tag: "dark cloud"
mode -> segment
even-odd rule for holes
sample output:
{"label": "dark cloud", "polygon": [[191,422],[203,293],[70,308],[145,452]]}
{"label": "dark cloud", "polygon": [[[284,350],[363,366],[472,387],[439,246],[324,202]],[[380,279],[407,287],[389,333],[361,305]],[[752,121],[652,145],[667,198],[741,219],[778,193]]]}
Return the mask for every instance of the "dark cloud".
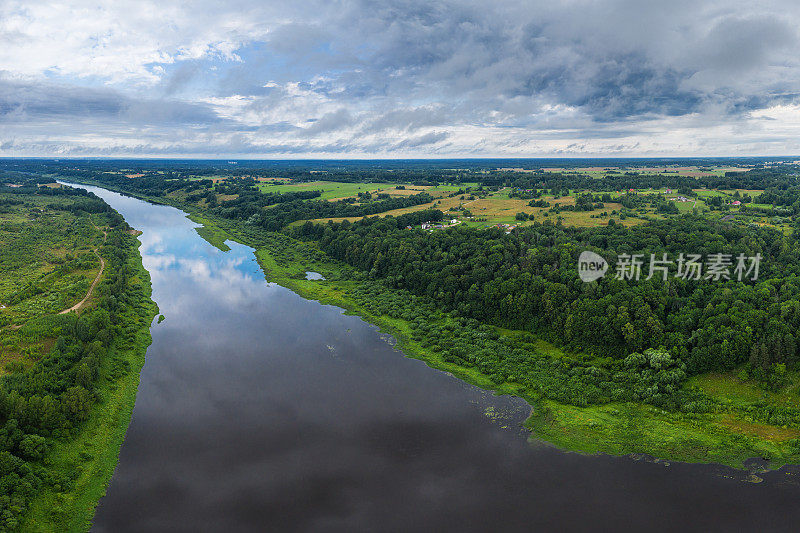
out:
{"label": "dark cloud", "polygon": [[168,95],[172,95],[179,92],[185,88],[200,76],[203,70],[199,61],[186,61],[178,65],[164,80],[164,92]]}
{"label": "dark cloud", "polygon": [[696,59],[698,66],[705,67],[720,71],[732,71],[738,73],[760,68],[768,64],[772,51],[784,49],[788,50],[797,45],[797,30],[787,21],[780,18],[759,15],[746,17],[731,16],[723,18],[714,24],[699,44]]}
{"label": "dark cloud", "polygon": [[394,148],[400,150],[408,148],[415,148],[438,143],[448,138],[449,136],[448,132],[432,132],[426,134],[406,139],[396,144]]}
{"label": "dark cloud", "polygon": [[384,131],[388,129],[392,129],[407,132],[412,132],[424,127],[435,126],[440,126],[449,123],[452,115],[444,106],[422,106],[410,108],[395,109],[371,118],[365,121],[364,131],[372,133]]}
{"label": "dark cloud", "polygon": [[29,122],[58,120],[103,121],[111,120],[131,125],[206,125],[220,123],[221,119],[206,105],[196,104],[179,101],[159,99],[138,99],[123,95],[116,90],[58,85],[46,83],[27,83],[15,81],[0,80],[0,123]]}
{"label": "dark cloud", "polygon": [[[610,0],[595,3],[571,2],[560,6],[535,2],[523,5],[456,2],[389,2],[367,0],[349,3],[338,18],[329,22],[328,46],[314,58],[323,66],[327,59],[337,67],[357,56],[359,62],[345,72],[326,72],[347,88],[338,95],[341,99],[379,96],[433,99],[442,102],[472,99],[478,108],[501,105],[503,99],[521,95],[580,108],[600,121],[655,115],[678,116],[702,111],[708,101],[717,102],[728,95],[732,99],[773,103],[772,93],[787,89],[757,69],[767,67],[798,46],[796,30],[779,13],[739,16],[731,7],[721,16],[716,2],[673,3],[673,12],[665,12],[665,6]],[[707,72],[714,76],[723,70],[743,79],[728,78],[710,86],[692,83]],[[654,34],[640,33],[629,25],[655,29]],[[731,113],[742,109],[740,105],[730,105]],[[307,46],[304,53],[314,55]]]}
{"label": "dark cloud", "polygon": [[312,125],[297,131],[297,135],[303,137],[310,137],[319,135],[327,132],[339,130],[348,127],[353,124],[354,120],[348,109],[341,108],[333,112],[327,113],[318,119],[312,119]]}

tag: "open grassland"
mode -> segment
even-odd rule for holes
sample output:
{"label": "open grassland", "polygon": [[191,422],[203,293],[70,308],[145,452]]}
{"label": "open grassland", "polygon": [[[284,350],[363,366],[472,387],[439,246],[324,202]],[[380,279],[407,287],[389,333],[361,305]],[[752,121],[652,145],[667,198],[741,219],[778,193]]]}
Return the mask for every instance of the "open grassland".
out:
{"label": "open grassland", "polygon": [[267,193],[279,193],[309,191],[322,191],[321,199],[329,200],[357,196],[359,192],[371,192],[395,186],[388,183],[348,183],[324,181],[313,181],[311,182],[281,183],[275,182],[259,182],[259,189]]}
{"label": "open grassland", "polygon": [[[621,210],[621,204],[614,202],[607,203],[603,209],[592,211],[561,211],[558,215],[549,212],[553,206],[575,206],[575,197],[571,195],[556,198],[552,195],[543,195],[542,199],[550,203],[550,207],[529,207],[530,200],[510,197],[508,188],[494,192],[478,193],[471,191],[457,196],[447,197],[440,197],[432,202],[411,207],[384,212],[373,216],[399,216],[407,213],[432,209],[440,209],[444,214],[446,220],[455,219],[472,227],[485,227],[497,224],[506,224],[523,225],[550,220],[555,223],[561,218],[563,224],[587,227],[606,225],[610,218],[615,218],[616,222],[628,226],[642,223],[643,219],[631,218],[622,221],[612,212]],[[352,222],[364,217],[333,217],[314,220],[315,222],[340,221],[347,220]],[[520,222],[515,218],[518,212],[533,216],[532,221]],[[436,189],[415,187],[420,189],[430,194]],[[608,216],[599,216],[604,212]]]}
{"label": "open grassland", "polygon": [[726,402],[735,403],[754,403],[763,402],[773,405],[779,405],[794,408],[800,408],[800,373],[794,372],[787,373],[785,384],[777,390],[767,390],[760,386],[757,382],[747,379],[742,380],[735,372],[727,373],[713,373],[689,379],[688,387],[697,387],[705,393]]}
{"label": "open grassland", "polygon": [[267,193],[278,193],[308,191],[322,191],[321,199],[328,200],[337,200],[346,198],[357,197],[359,193],[388,194],[392,196],[406,196],[426,192],[435,197],[445,196],[465,186],[445,185],[429,186],[405,184],[402,189],[398,189],[398,184],[392,183],[350,183],[326,181],[296,182],[268,182],[260,181],[259,189]]}

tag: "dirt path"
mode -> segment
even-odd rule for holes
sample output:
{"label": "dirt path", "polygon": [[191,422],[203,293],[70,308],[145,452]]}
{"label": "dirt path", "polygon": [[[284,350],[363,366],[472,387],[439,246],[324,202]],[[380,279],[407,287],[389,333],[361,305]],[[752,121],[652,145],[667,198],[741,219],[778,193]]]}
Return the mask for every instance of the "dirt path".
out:
{"label": "dirt path", "polygon": [[[82,300],[70,308],[61,311],[57,314],[65,314],[74,311],[80,310],[91,296],[103,273],[105,266],[105,262],[96,249],[93,251],[100,260],[101,264],[100,270],[92,283],[85,296]],[[0,331],[7,329],[10,330],[17,330],[21,328],[23,324],[12,324],[4,327],[0,327]],[[102,231],[104,235],[103,244],[105,244],[107,237],[107,230],[102,230],[96,226],[94,226],[97,230]]]}
{"label": "dirt path", "polygon": [[[96,286],[99,282],[104,271],[105,266],[105,262],[96,249],[93,251],[100,260],[101,264],[100,270],[92,283],[85,296],[82,300],[70,308],[60,311],[59,314],[65,314],[74,311],[80,310],[91,296]],[[100,230],[103,231],[104,237],[103,243],[105,243],[107,238],[107,230]],[[96,229],[100,229],[95,226]]]}

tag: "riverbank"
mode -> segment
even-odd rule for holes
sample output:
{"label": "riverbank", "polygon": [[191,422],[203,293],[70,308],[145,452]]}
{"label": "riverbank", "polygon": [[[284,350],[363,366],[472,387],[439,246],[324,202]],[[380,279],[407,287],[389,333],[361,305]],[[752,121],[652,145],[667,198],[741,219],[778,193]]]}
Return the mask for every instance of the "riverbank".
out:
{"label": "riverbank", "polygon": [[139,306],[127,313],[128,323],[125,328],[125,338],[117,339],[109,353],[102,361],[99,371],[101,377],[97,387],[97,396],[100,400],[93,406],[87,419],[75,437],[67,441],[59,441],[43,460],[56,479],[70,480],[69,484],[62,487],[58,482],[33,501],[22,525],[21,530],[35,532],[70,531],[86,531],[90,528],[96,506],[105,493],[114,471],[131,417],[136,398],[140,373],[145,361],[145,353],[151,342],[150,326],[159,309],[151,299],[150,275],[142,264],[141,255],[136,251],[128,256],[127,267],[131,270],[130,288],[138,296]]}
{"label": "riverbank", "polygon": [[[205,227],[201,234],[214,235],[217,243],[225,233],[233,240],[252,247],[268,281],[280,284],[307,298],[343,308],[346,312],[360,316],[396,338],[399,346],[407,356],[420,359],[433,368],[446,371],[473,385],[502,394],[514,395],[525,399],[533,408],[525,424],[534,439],[540,439],[564,449],[584,453],[603,453],[615,455],[644,455],[668,461],[718,463],[740,469],[755,469],[747,466],[750,458],[764,459],[758,463],[772,469],[800,462],[800,430],[789,427],[782,428],[763,423],[741,411],[752,411],[749,404],[719,403],[714,411],[705,414],[670,412],[646,404],[618,403],[580,407],[554,401],[519,383],[505,381],[500,384],[477,369],[444,361],[440,351],[425,345],[411,321],[375,311],[356,293],[365,282],[357,279],[360,274],[350,267],[330,259],[312,245],[280,234],[268,235],[224,219],[213,219],[194,210],[189,217]],[[571,357],[552,345],[536,339],[536,351],[555,359]],[[437,310],[427,322],[451,327],[456,320],[448,314]],[[321,273],[326,280],[305,280],[305,273],[309,270]],[[525,332],[498,330],[505,336],[524,336]],[[718,400],[709,396],[711,403]],[[393,291],[384,287],[387,294]],[[394,300],[396,306],[403,302]]]}

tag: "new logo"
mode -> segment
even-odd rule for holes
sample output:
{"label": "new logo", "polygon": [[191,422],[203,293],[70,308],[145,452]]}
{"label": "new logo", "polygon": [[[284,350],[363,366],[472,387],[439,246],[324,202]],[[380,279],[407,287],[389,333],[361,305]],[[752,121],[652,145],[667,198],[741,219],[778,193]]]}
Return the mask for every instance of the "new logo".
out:
{"label": "new logo", "polygon": [[578,261],[578,271],[580,279],[585,282],[589,282],[594,281],[603,277],[608,269],[608,264],[602,256],[590,251],[583,251],[580,255]]}

